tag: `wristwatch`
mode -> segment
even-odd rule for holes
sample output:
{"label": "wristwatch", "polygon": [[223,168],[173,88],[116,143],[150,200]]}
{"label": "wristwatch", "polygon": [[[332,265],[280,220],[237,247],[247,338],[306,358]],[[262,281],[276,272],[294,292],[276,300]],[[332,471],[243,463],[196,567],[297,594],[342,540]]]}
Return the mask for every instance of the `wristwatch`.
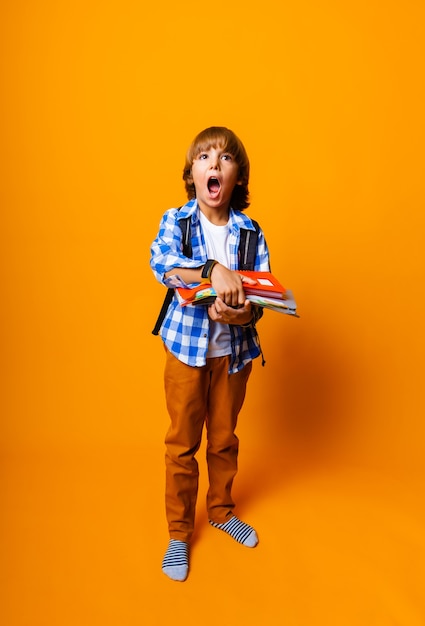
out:
{"label": "wristwatch", "polygon": [[201,278],[203,283],[204,282],[211,282],[211,276],[212,270],[217,263],[219,262],[213,259],[208,259],[204,265],[202,269]]}

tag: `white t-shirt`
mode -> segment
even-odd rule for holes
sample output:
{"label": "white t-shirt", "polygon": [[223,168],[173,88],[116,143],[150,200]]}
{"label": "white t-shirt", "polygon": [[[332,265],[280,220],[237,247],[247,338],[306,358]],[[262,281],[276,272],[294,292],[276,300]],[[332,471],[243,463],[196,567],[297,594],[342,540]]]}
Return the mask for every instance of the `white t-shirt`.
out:
{"label": "white t-shirt", "polygon": [[[229,228],[228,224],[218,226],[210,222],[200,210],[200,219],[206,246],[208,258],[214,259],[226,267],[229,267],[230,262],[229,253]],[[223,356],[231,354],[231,336],[228,324],[223,324],[210,320],[210,335],[207,356],[209,358]]]}

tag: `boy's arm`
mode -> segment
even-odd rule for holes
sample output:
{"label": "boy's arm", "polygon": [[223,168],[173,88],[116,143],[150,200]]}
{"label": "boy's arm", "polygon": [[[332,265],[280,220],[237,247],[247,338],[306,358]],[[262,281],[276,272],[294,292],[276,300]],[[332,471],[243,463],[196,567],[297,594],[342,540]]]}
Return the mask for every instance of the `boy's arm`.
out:
{"label": "boy's arm", "polygon": [[249,278],[241,276],[239,273],[230,270],[221,264],[217,263],[213,268],[211,274],[211,283],[217,294],[218,298],[222,300],[228,307],[241,307],[245,304],[246,296],[243,287],[244,282],[255,284],[256,281]]}
{"label": "boy's arm", "polygon": [[[255,284],[255,280],[253,280],[227,268],[219,263],[216,263],[212,269],[210,276],[211,283],[220,299],[229,307],[239,307],[244,305],[246,298],[243,286],[243,282]],[[175,268],[165,274],[166,279],[171,275],[177,274],[187,283],[192,283],[201,282],[203,265],[197,269]]]}
{"label": "boy's arm", "polygon": [[196,283],[200,283],[202,279],[201,277],[203,265],[202,265],[197,268],[191,269],[187,268],[177,267],[165,273],[164,277],[167,278],[172,275],[178,275],[185,283],[189,284]]}

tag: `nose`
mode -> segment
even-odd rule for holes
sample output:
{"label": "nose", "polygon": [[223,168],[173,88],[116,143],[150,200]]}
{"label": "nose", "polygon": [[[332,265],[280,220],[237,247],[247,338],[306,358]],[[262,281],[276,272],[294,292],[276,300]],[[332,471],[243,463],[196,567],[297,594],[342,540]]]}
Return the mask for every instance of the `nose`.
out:
{"label": "nose", "polygon": [[210,169],[218,169],[219,165],[219,159],[217,155],[213,155],[211,158],[210,163]]}

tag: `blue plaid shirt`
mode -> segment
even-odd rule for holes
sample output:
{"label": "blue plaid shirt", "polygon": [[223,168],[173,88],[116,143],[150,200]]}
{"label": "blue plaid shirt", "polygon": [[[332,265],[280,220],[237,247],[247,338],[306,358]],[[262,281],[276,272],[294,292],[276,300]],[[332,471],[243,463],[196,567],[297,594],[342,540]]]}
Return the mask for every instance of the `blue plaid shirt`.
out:
{"label": "blue plaid shirt", "polygon": [[[199,211],[196,199],[190,201],[179,210],[175,208],[169,210],[163,215],[158,234],[151,247],[150,263],[156,279],[163,284],[166,273],[175,268],[198,268],[207,261],[207,252],[199,217]],[[159,333],[169,351],[181,361],[190,366],[200,367],[205,365],[209,338],[209,318],[206,306],[191,306],[181,307],[175,295],[170,305]],[[234,373],[242,369],[246,363],[259,356],[261,352],[258,335],[254,326],[244,327],[229,324],[231,335],[231,355],[229,373]],[[230,235],[229,239],[230,257],[230,270],[239,269],[238,252],[240,228],[255,230],[250,218],[242,212],[230,209],[229,222]],[[254,269],[258,271],[269,271],[269,253],[262,231],[259,232]],[[182,252],[182,232],[178,221],[191,216],[191,238],[193,258],[185,257]]]}

